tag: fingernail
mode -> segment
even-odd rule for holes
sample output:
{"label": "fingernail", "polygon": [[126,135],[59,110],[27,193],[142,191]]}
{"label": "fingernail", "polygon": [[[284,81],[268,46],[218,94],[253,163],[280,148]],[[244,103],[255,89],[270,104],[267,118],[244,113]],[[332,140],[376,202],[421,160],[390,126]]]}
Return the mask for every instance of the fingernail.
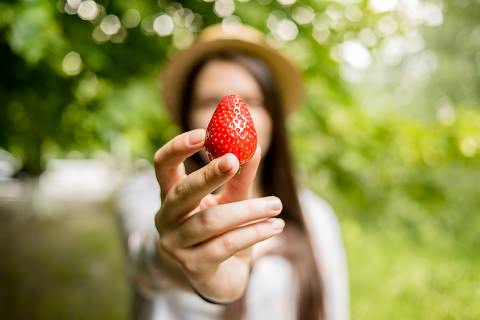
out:
{"label": "fingernail", "polygon": [[275,197],[270,197],[266,199],[266,201],[268,210],[273,211],[277,211],[281,209],[282,209],[282,204],[279,198]]}
{"label": "fingernail", "polygon": [[277,218],[276,220],[275,218],[271,224],[272,229],[276,231],[279,231],[283,229],[285,225],[285,222],[281,219]]}
{"label": "fingernail", "polygon": [[198,144],[204,141],[205,137],[205,131],[203,130],[196,130],[192,132],[191,132],[189,136],[189,144],[193,146]]}
{"label": "fingernail", "polygon": [[219,168],[222,173],[228,173],[232,168],[234,159],[231,158],[235,156],[231,154],[228,154],[222,158],[219,163]]}

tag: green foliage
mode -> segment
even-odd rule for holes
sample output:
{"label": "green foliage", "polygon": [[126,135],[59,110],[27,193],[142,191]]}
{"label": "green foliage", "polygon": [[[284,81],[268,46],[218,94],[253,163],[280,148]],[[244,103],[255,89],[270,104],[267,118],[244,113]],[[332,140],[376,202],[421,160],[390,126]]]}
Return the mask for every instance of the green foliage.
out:
{"label": "green foliage", "polygon": [[[389,196],[401,196],[416,202],[423,202],[423,210],[434,212],[446,209],[444,205],[459,205],[458,198],[462,201],[462,209],[471,210],[477,208],[480,200],[476,194],[469,192],[479,186],[477,169],[480,159],[479,155],[473,151],[480,138],[480,117],[477,111],[466,109],[458,109],[454,124],[449,125],[438,122],[423,122],[397,114],[370,116],[358,108],[325,107],[321,109],[309,107],[292,124],[295,133],[294,146],[298,156],[297,161],[311,182],[324,194],[337,195],[355,200],[356,212],[364,216],[370,214],[377,215],[386,209],[381,205],[392,203],[384,200]],[[455,194],[449,191],[452,187],[456,190]],[[451,179],[456,176],[459,180]]]}
{"label": "green foliage", "polygon": [[[275,1],[228,2],[235,5],[235,17],[217,8],[214,3],[193,0],[180,2],[122,1],[107,2],[27,0],[0,4],[0,57],[3,62],[1,78],[0,100],[2,104],[0,123],[0,145],[21,158],[24,162],[23,171],[29,174],[41,173],[46,159],[77,150],[88,155],[95,149],[107,149],[118,140],[128,141],[133,147],[134,157],[145,156],[172,136],[174,130],[156,97],[157,83],[155,79],[167,57],[191,43],[194,36],[206,26],[217,22],[234,23],[240,20],[268,33],[269,41],[296,60],[309,77],[314,77],[322,89],[324,102],[349,102],[349,94],[338,73],[338,61],[331,59],[330,49],[343,41],[343,35],[358,32],[363,26],[376,23],[382,14],[358,15],[359,8],[366,8],[365,2],[355,7],[358,18],[348,20],[340,14],[351,7],[347,4],[312,2],[295,5],[282,5]],[[176,27],[163,35],[153,22],[160,14],[167,14]],[[147,130],[140,130],[140,119],[147,120]],[[282,23],[288,27],[286,33],[277,28]],[[303,21],[299,10],[304,9]],[[156,121],[156,129],[151,128]]]}
{"label": "green foliage", "polygon": [[[0,3],[0,146],[23,160],[23,172],[33,175],[41,174],[46,160],[53,157],[63,157],[74,151],[89,157],[102,150],[118,155],[118,149],[126,149],[129,157],[150,159],[155,150],[177,132],[159,98],[158,76],[168,57],[189,44],[197,33],[210,24],[245,22],[265,32],[269,42],[294,59],[303,69],[307,85],[307,96],[304,107],[290,122],[292,144],[302,181],[331,202],[340,215],[348,253],[352,288],[352,315],[359,319],[474,319],[479,317],[477,279],[479,236],[480,170],[479,54],[478,1],[444,1],[443,24],[439,29],[423,29],[428,50],[416,52],[412,59],[420,59],[422,54],[434,55],[437,67],[430,79],[413,82],[403,77],[402,68],[410,65],[408,59],[398,61],[394,67],[370,74],[377,79],[352,84],[343,79],[350,66],[341,57],[341,43],[372,33],[375,41],[365,46],[373,60],[381,54],[389,40],[418,32],[421,25],[417,20],[410,21],[399,11],[378,13],[370,9],[369,1],[300,1],[290,6],[267,0],[235,1],[235,16],[219,13],[214,2],[190,0],[180,2],[162,1],[96,1],[97,14],[89,19],[87,11],[80,17],[79,8],[71,8],[66,1],[28,0]],[[153,22],[161,14],[167,14],[176,27],[161,37]],[[73,306],[74,297],[54,292],[45,302],[64,316],[66,311],[54,302],[60,294]],[[280,22],[299,31],[292,39],[275,29]],[[118,313],[105,292],[105,316],[114,318]],[[381,109],[370,103],[377,95],[383,97]],[[395,26],[393,33],[379,30],[382,23]],[[108,16],[119,23],[102,28]],[[106,236],[111,246],[104,252],[115,249],[111,234]],[[396,100],[405,111],[392,105]],[[309,14],[314,14],[313,20],[305,22]],[[118,27],[110,35],[104,31]],[[420,72],[413,67],[413,77]]]}
{"label": "green foliage", "polygon": [[386,113],[373,116],[358,107],[327,106],[315,108],[312,102],[292,121],[293,145],[304,182],[330,201],[341,218],[343,234],[347,249],[352,297],[352,315],[355,319],[477,319],[480,315],[476,302],[480,297],[475,287],[479,259],[480,191],[479,153],[472,151],[480,140],[480,113],[471,109],[457,109],[454,123],[443,123],[439,121],[422,121],[400,114]]}

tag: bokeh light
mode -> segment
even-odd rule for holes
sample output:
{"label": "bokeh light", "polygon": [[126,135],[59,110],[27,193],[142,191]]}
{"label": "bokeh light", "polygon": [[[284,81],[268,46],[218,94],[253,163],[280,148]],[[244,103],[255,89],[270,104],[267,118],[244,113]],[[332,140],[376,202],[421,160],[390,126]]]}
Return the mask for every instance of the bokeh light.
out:
{"label": "bokeh light", "polygon": [[193,43],[194,39],[194,37],[191,31],[185,28],[176,28],[174,33],[173,34],[173,44],[177,49],[181,49],[185,48],[189,46]]}
{"label": "bokeh light", "polygon": [[81,19],[91,21],[89,20],[94,20],[97,16],[99,12],[98,6],[97,5],[95,1],[91,0],[85,0],[87,1],[83,1],[78,5],[78,9],[77,11],[78,15]]}
{"label": "bokeh light", "polygon": [[96,26],[98,27],[95,27],[92,33],[92,36],[95,41],[100,43],[108,41],[110,38],[110,36],[104,33],[100,26]]}
{"label": "bokeh light", "polygon": [[122,16],[122,21],[123,25],[127,28],[134,28],[138,26],[141,20],[141,17],[139,11],[135,9],[129,9],[125,11],[125,12]]}
{"label": "bokeh light", "polygon": [[310,24],[313,20],[315,16],[315,12],[314,11],[311,7],[307,6],[299,6],[294,9],[292,15],[294,19],[298,24],[303,25]]}
{"label": "bokeh light", "polygon": [[63,71],[66,75],[73,76],[79,74],[82,69],[82,61],[81,57],[78,53],[74,51],[71,51],[65,55],[62,62],[62,67]]}
{"label": "bokeh light", "polygon": [[115,15],[106,15],[102,20],[100,24],[100,28],[106,35],[110,36],[115,34],[119,31],[121,27],[121,23],[119,18]]}
{"label": "bokeh light", "polygon": [[295,0],[277,0],[279,4],[286,6],[288,6],[292,5],[297,1]]}
{"label": "bokeh light", "polygon": [[225,17],[229,16],[233,14],[235,10],[235,4],[233,0],[215,0],[214,8],[214,12],[220,17]]}
{"label": "bokeh light", "polygon": [[370,0],[369,2],[370,8],[374,11],[379,13],[384,12],[393,11],[396,7],[398,3],[398,0]]}
{"label": "bokeh light", "polygon": [[237,16],[233,15],[231,16],[225,17],[222,21],[222,27],[225,32],[230,33],[235,33],[239,31],[239,27],[241,27],[242,23],[240,18]]}
{"label": "bokeh light", "polygon": [[461,152],[467,157],[473,157],[478,149],[478,145],[476,140],[472,137],[471,136],[467,136],[461,140],[460,147]]}
{"label": "bokeh light", "polygon": [[287,19],[283,19],[278,22],[278,23],[275,30],[276,35],[282,40],[285,41],[289,41],[293,40],[297,37],[298,33],[298,28],[296,24],[291,20]]}
{"label": "bokeh light", "polygon": [[369,51],[359,42],[350,40],[345,42],[341,46],[340,53],[344,61],[354,68],[359,69],[365,69],[369,67],[372,61]]}
{"label": "bokeh light", "polygon": [[169,15],[165,14],[162,14],[155,18],[153,22],[153,30],[160,36],[166,36],[171,35],[175,27],[172,19]]}

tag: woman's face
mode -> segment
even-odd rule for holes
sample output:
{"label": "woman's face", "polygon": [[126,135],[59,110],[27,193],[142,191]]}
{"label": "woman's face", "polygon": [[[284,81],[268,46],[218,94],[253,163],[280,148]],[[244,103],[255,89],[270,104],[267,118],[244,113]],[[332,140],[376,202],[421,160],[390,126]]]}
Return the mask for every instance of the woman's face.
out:
{"label": "woman's face", "polygon": [[216,106],[223,96],[230,94],[236,94],[243,98],[249,108],[257,132],[258,142],[262,149],[262,155],[266,153],[270,144],[272,125],[271,119],[264,106],[264,98],[260,87],[254,77],[241,65],[233,62],[218,60],[212,60],[203,67],[198,74],[194,83],[193,90],[193,97],[192,112],[190,116],[190,123],[192,128],[206,128],[214,111]]}

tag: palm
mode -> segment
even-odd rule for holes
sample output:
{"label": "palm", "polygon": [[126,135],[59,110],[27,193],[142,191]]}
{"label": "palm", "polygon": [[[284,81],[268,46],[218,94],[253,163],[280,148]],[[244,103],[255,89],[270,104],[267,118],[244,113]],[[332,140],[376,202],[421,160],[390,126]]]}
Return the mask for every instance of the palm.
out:
{"label": "palm", "polygon": [[[232,290],[235,288],[245,288],[248,281],[250,266],[252,258],[252,247],[239,251],[228,259],[220,264],[208,278],[208,283],[204,283],[208,286],[216,287],[222,291],[227,291]],[[228,198],[224,194],[216,195],[211,194],[202,199],[200,205],[191,213],[193,214],[201,210],[207,209],[214,206],[227,203]]]}
{"label": "palm", "polygon": [[[207,297],[231,300],[242,294],[248,281],[252,254],[251,247],[256,243],[272,236],[271,223],[267,220],[281,211],[270,211],[266,209],[267,204],[264,199],[250,199],[250,193],[261,158],[261,151],[258,146],[253,157],[239,169],[238,159],[233,159],[231,154],[215,160],[194,172],[187,175],[183,161],[203,147],[206,132],[199,129],[177,136],[157,151],[155,157],[156,176],[160,186],[162,205],[154,220],[160,235],[159,244],[161,256],[168,256],[172,262],[176,262],[181,268],[193,287]],[[223,190],[218,194],[211,194],[212,191],[223,186]],[[199,143],[194,144],[185,142],[192,137]]]}

